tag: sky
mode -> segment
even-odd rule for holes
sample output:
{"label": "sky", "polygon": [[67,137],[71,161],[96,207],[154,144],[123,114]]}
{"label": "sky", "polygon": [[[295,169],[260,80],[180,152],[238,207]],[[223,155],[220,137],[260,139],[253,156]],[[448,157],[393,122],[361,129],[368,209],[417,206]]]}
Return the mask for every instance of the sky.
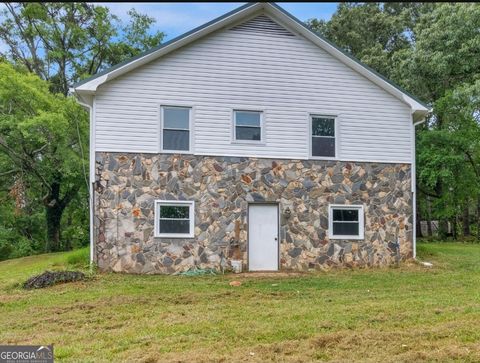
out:
{"label": "sky", "polygon": [[[106,6],[116,15],[125,22],[129,19],[127,12],[134,7],[138,12],[149,15],[157,20],[153,30],[159,30],[167,34],[163,41],[167,41],[184,33],[244,4],[246,4],[241,2],[235,3],[210,3],[206,2],[198,3],[111,3],[98,3],[96,4]],[[306,3],[286,2],[278,4],[296,17],[303,21],[313,18],[325,19],[329,19],[336,9],[337,3]],[[0,40],[0,52],[6,50],[6,46]],[[0,3],[0,11],[5,5]]]}
{"label": "sky", "polygon": [[[200,3],[99,3],[102,5],[109,7],[111,11],[123,20],[128,20],[127,11],[133,7],[141,13],[147,14],[156,19],[155,30],[162,30],[166,35],[165,40],[169,40],[209,21],[246,3],[243,2],[233,3],[209,3],[204,2]],[[304,3],[287,2],[278,4],[299,19],[303,21],[313,18],[329,19],[336,9],[337,3]]]}

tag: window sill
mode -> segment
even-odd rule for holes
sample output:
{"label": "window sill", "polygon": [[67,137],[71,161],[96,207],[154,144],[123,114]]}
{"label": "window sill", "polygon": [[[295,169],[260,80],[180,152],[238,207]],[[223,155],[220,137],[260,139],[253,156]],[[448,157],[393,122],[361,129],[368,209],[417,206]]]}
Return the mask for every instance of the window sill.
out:
{"label": "window sill", "polygon": [[160,150],[160,153],[171,154],[193,154],[193,151],[189,150]]}
{"label": "window sill", "polygon": [[324,156],[326,157],[316,156],[309,156],[309,159],[312,160],[340,160],[336,157],[328,157]]}
{"label": "window sill", "polygon": [[154,235],[154,238],[169,238],[169,239],[173,238],[190,239],[194,238],[194,235],[192,234],[163,234],[159,235]]}
{"label": "window sill", "polygon": [[340,235],[330,236],[330,235],[328,236],[330,240],[363,240],[365,239],[364,236],[358,236],[346,235],[342,236]]}
{"label": "window sill", "polygon": [[231,141],[231,144],[238,145],[249,145],[266,146],[266,143],[262,141],[257,141],[239,140],[238,140]]}

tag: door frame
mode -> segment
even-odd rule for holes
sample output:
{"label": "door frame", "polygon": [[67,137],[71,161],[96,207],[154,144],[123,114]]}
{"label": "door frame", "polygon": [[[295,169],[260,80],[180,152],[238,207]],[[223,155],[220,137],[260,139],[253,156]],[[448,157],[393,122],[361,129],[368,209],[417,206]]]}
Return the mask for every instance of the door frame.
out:
{"label": "door frame", "polygon": [[250,223],[250,206],[261,205],[277,206],[277,270],[270,270],[260,271],[263,272],[276,271],[280,271],[281,267],[280,262],[280,207],[279,202],[248,202],[247,207],[247,265],[247,271],[251,271],[250,268],[250,252],[249,248],[250,244],[250,229],[249,231]]}

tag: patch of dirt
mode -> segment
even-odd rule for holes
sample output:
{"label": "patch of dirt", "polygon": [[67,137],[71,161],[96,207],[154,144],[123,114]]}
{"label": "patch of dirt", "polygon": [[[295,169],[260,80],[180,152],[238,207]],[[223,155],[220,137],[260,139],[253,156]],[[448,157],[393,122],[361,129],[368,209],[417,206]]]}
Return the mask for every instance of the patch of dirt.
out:
{"label": "patch of dirt", "polygon": [[77,271],[56,271],[54,272],[50,271],[46,271],[39,275],[34,276],[28,279],[23,285],[23,289],[34,289],[43,288],[57,284],[78,281],[85,279],[85,274],[81,272]]}
{"label": "patch of dirt", "polygon": [[233,277],[254,278],[268,278],[275,277],[279,278],[284,277],[292,277],[309,275],[309,273],[307,272],[295,272],[280,271],[276,272],[245,272],[238,274],[234,274],[230,275]]}

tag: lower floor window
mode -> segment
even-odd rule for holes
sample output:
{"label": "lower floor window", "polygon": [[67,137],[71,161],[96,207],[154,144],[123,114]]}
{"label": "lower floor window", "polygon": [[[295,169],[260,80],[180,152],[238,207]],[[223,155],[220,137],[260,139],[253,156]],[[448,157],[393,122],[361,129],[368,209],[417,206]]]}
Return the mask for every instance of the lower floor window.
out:
{"label": "lower floor window", "polygon": [[155,237],[186,238],[190,238],[194,237],[194,201],[167,201],[157,200],[155,203]]}
{"label": "lower floor window", "polygon": [[364,239],[364,210],[362,205],[329,205],[329,238],[334,239]]}

